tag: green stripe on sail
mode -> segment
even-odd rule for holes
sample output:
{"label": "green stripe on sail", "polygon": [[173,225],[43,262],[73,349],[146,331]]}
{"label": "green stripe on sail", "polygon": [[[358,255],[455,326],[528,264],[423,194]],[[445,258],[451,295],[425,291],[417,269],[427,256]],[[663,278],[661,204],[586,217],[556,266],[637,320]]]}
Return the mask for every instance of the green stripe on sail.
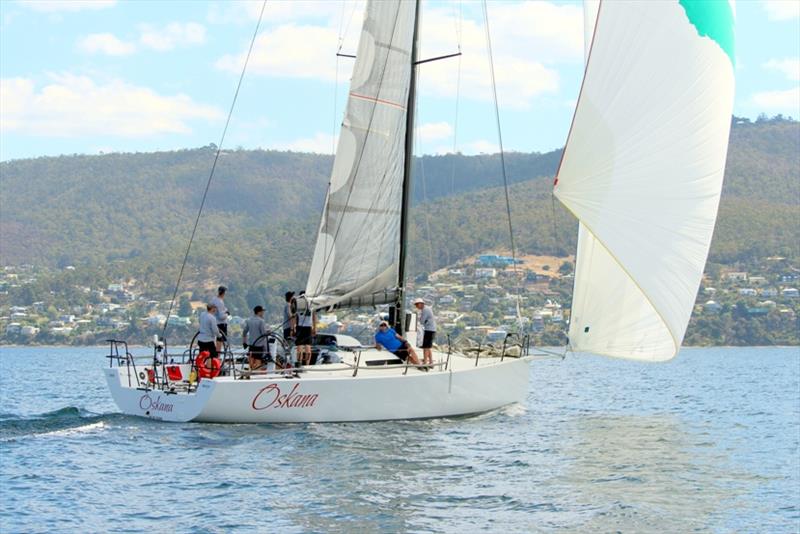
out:
{"label": "green stripe on sail", "polygon": [[728,0],[679,0],[679,4],[683,7],[689,20],[701,37],[708,37],[717,43],[735,66],[734,47],[734,18],[731,5]]}

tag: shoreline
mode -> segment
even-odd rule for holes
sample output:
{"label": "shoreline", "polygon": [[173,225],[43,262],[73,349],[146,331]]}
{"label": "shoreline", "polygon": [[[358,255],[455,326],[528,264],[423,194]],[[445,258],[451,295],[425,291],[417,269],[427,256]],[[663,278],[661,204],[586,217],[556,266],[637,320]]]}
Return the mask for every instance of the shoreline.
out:
{"label": "shoreline", "polygon": [[[108,348],[108,343],[97,345],[82,345],[60,344],[25,344],[21,345],[17,344],[0,344],[0,350],[7,348],[12,348],[16,349],[23,348]],[[680,349],[717,348],[735,349],[738,348],[800,348],[800,344],[795,345],[685,345]],[[138,344],[128,344],[129,348],[135,348],[139,349],[143,348],[152,349],[152,345]],[[543,346],[539,348],[550,349],[563,349],[563,345],[554,347],[548,346]],[[175,345],[179,347],[184,345]]]}

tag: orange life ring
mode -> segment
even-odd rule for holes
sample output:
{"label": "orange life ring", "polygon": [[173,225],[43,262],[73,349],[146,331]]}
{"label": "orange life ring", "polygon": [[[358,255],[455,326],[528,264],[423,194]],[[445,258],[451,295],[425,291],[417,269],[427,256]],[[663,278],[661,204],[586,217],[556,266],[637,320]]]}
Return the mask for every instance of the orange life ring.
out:
{"label": "orange life ring", "polygon": [[220,374],[221,366],[221,361],[217,358],[211,358],[209,363],[210,354],[207,350],[199,353],[196,360],[196,364],[199,378],[214,378]]}

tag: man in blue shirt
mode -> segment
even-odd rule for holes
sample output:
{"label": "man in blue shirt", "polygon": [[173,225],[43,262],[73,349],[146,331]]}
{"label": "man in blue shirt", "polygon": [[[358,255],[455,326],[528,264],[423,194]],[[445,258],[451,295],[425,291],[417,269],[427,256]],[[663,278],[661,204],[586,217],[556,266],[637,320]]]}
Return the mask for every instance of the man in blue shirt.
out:
{"label": "man in blue shirt", "polygon": [[389,327],[387,321],[381,321],[379,328],[375,335],[376,348],[380,350],[384,348],[398,357],[404,362],[408,359],[414,365],[419,365],[419,360],[413,348],[393,329]]}

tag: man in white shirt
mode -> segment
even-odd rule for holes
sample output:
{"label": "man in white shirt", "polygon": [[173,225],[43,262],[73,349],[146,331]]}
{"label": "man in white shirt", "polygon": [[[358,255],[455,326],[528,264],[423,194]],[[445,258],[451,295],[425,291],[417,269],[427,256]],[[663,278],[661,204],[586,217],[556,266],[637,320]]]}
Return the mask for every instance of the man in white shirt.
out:
{"label": "man in white shirt", "polygon": [[423,341],[421,347],[423,350],[423,364],[432,367],[433,363],[432,358],[432,347],[436,332],[436,327],[435,320],[431,308],[426,306],[422,298],[417,298],[412,302],[419,312],[419,318],[418,325],[422,326],[424,330],[423,337]]}

